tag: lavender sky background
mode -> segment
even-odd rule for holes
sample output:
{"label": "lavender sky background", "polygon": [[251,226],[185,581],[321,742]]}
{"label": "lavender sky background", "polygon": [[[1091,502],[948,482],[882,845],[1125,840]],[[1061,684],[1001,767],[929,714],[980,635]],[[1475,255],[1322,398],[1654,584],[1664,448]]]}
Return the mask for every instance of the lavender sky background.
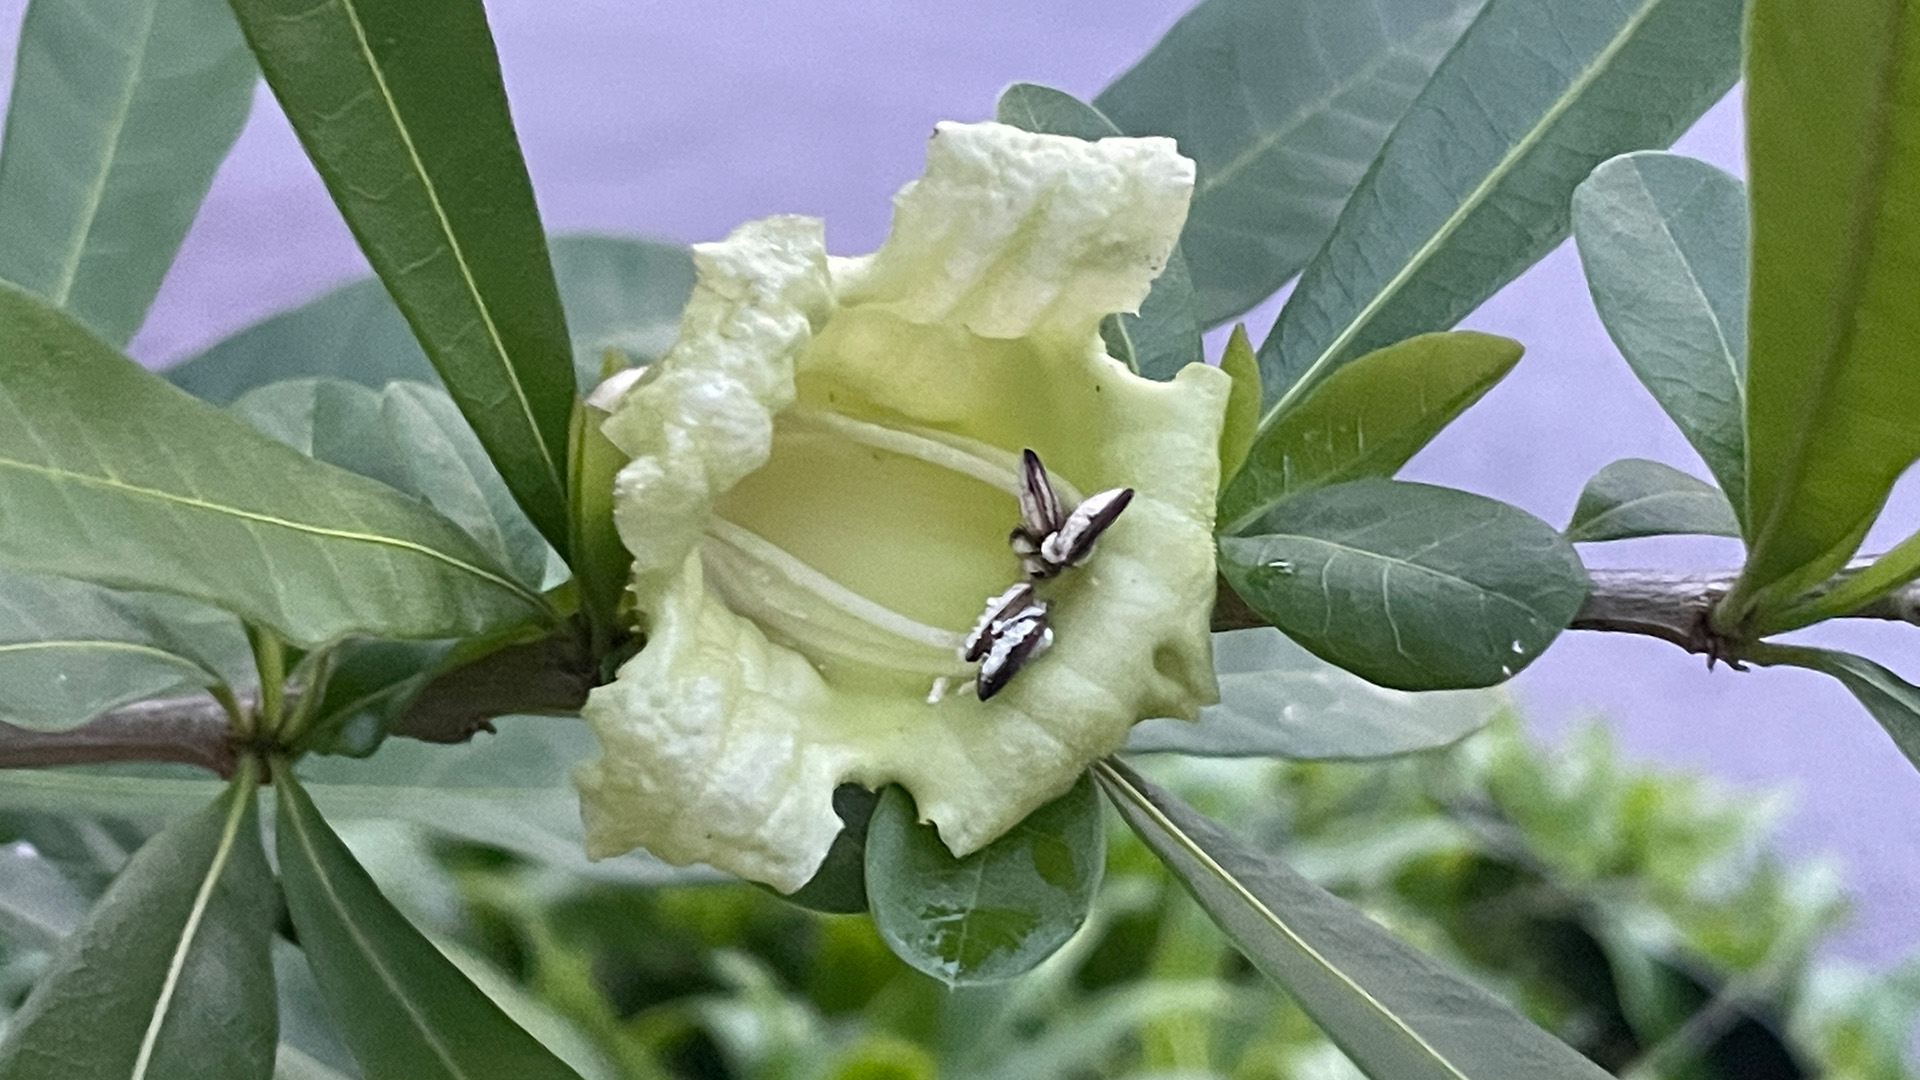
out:
{"label": "lavender sky background", "polygon": [[[1002,86],[1027,79],[1090,97],[1148,49],[1188,6],[1181,0],[835,0],[825,3],[730,0],[494,0],[488,4],[525,153],[548,228],[642,234],[689,242],[718,238],[742,220],[783,211],[823,216],[836,253],[870,251],[885,233],[892,191],[919,172],[924,139],[938,119],[986,119]],[[1700,661],[1652,639],[1570,632],[1512,684],[1538,737],[1553,738],[1588,717],[1606,716],[1634,758],[1696,767],[1732,781],[1788,787],[1794,794],[1783,843],[1791,855],[1835,855],[1857,900],[1857,919],[1833,951],[1881,967],[1920,949],[1920,779],[1871,720],[1835,682],[1804,672],[1706,673]],[[1586,478],[1616,457],[1649,456],[1706,476],[1697,457],[1633,379],[1599,324],[1569,243],[1485,305],[1464,325],[1519,338],[1529,349],[1517,372],[1409,466],[1404,477],[1458,486],[1509,501],[1563,525]],[[366,272],[366,266],[277,108],[264,90],[132,352],[151,366],[181,358],[262,317]],[[1740,546],[1728,540],[1658,540],[1584,548],[1593,566],[1735,567]],[[1737,94],[1711,111],[1675,148],[1741,172],[1741,120]],[[1912,628],[1853,626],[1815,633],[1810,640],[1864,650],[1911,677]],[[1868,550],[1885,548],[1920,521],[1920,499],[1898,492],[1890,518],[1907,526],[1876,531]],[[24,0],[0,0],[0,45],[8,75]],[[1258,342],[1277,308],[1269,303],[1247,319]]]}

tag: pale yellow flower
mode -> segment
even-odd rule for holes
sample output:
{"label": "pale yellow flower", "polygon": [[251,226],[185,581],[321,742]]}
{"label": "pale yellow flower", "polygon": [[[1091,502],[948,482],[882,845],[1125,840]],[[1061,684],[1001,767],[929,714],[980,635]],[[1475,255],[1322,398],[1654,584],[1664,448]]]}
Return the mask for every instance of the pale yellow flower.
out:
{"label": "pale yellow flower", "polygon": [[[605,433],[632,459],[616,480],[616,522],[634,558],[633,590],[648,643],[585,708],[605,753],[578,771],[590,851],[600,857],[641,846],[674,863],[702,862],[791,892],[813,875],[840,826],[830,799],[839,783],[902,784],[956,855],[980,848],[1065,789],[1143,717],[1190,716],[1216,697],[1207,629],[1215,578],[1211,529],[1227,377],[1196,364],[1167,384],[1141,378],[1105,354],[1097,327],[1107,313],[1135,310],[1178,239],[1194,173],[1168,139],[1069,140],[991,124],[942,124],[930,144],[926,174],[897,195],[892,234],[874,255],[830,259],[818,220],[783,216],[746,224],[723,242],[695,247],[698,282],[675,347],[642,375],[601,388]],[[1068,500],[1107,488],[1134,488],[1135,497],[1084,563],[1039,584],[1054,641],[989,701],[979,701],[956,648],[987,602],[1023,577],[1010,545],[1021,449],[1039,453]]]}

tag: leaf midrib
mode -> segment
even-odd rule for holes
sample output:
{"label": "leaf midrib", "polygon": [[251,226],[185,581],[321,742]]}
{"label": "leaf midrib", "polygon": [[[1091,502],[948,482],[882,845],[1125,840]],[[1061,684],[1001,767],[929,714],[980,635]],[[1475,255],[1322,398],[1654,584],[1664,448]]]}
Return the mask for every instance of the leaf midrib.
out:
{"label": "leaf midrib", "polygon": [[254,758],[243,758],[240,773],[232,788],[233,808],[224,823],[212,861],[199,886],[155,1003],[130,1075],[130,1080],[144,1080],[188,958],[216,886],[223,875],[254,792],[257,766]]}
{"label": "leaf midrib", "polygon": [[513,365],[490,309],[483,297],[431,176],[427,170],[371,46],[353,0],[337,0],[354,34],[356,45],[375,84],[380,99],[406,152],[410,164],[426,196],[472,303],[484,327],[490,344],[537,451],[548,481],[556,491],[565,492],[565,482],[548,446],[519,376]]}
{"label": "leaf midrib", "polygon": [[[1294,533],[1272,533],[1258,537],[1234,538],[1254,542],[1271,538],[1331,548],[1338,554],[1349,554],[1368,560],[1386,563],[1391,567],[1403,567],[1423,575],[1443,580],[1466,588],[1475,593],[1493,598],[1537,620],[1540,613],[1518,600],[1480,584],[1436,568],[1415,562],[1405,557],[1390,555],[1324,538]],[[1427,548],[1458,539],[1458,533],[1431,544]],[[1387,596],[1383,579],[1382,597]],[[1249,565],[1249,569],[1258,569],[1258,565]]]}
{"label": "leaf midrib", "polygon": [[58,307],[66,307],[104,198],[107,184],[118,156],[137,87],[141,81],[150,49],[159,0],[146,0],[144,24],[138,34],[140,45],[135,54],[108,127],[113,133],[105,153],[101,154],[97,171],[88,188],[84,206],[77,220],[78,228],[70,236],[70,250],[63,254],[56,280],[48,292],[48,299]]}
{"label": "leaf midrib", "polygon": [[391,548],[420,555],[504,588],[536,610],[544,610],[544,601],[519,583],[424,544],[400,538],[321,526],[230,506],[200,498],[124,482],[111,478],[10,458],[0,458],[0,470],[11,469],[38,475],[55,482],[69,482],[94,487],[137,498],[144,498],[314,536]]}
{"label": "leaf midrib", "polygon": [[306,811],[311,804],[301,805],[291,798],[283,798],[281,803],[292,809],[285,817],[326,902],[369,968],[376,976],[411,1024],[417,1029],[422,1041],[455,1080],[465,1080],[467,1075],[456,1060],[430,1020],[404,991],[353,917],[353,908],[342,899],[333,880],[322,863],[311,833]]}
{"label": "leaf midrib", "polygon": [[1408,283],[1510,174],[1594,82],[1604,74],[1662,0],[1644,0],[1634,14],[1520,139],[1516,140],[1477,186],[1354,317],[1288,388],[1263,419],[1258,433],[1262,434],[1314,382],[1315,378]]}
{"label": "leaf midrib", "polygon": [[1369,81],[1392,60],[1415,54],[1407,47],[1407,40],[1429,33],[1435,26],[1458,16],[1457,6],[1446,18],[1436,19],[1423,25],[1406,39],[1391,42],[1371,59],[1346,78],[1333,80],[1328,91],[1305,103],[1276,127],[1263,131],[1244,148],[1242,152],[1198,182],[1193,195],[1196,204],[1216,188],[1224,185],[1259,158],[1263,157],[1285,138],[1295,133],[1332,106],[1339,98]]}
{"label": "leaf midrib", "polygon": [[1337,980],[1457,1080],[1472,1080],[1426,1039],[1345,972],[1330,962],[1228,871],[1107,761],[1103,759],[1095,762],[1092,767],[1111,792],[1116,789],[1169,836],[1192,858],[1224,884],[1261,919],[1297,948],[1325,973]]}

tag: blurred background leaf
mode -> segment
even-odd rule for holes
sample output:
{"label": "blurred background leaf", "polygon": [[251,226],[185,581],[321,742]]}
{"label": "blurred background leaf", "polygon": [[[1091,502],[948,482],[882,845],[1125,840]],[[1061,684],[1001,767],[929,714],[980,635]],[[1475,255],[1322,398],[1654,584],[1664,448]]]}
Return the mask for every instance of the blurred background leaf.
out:
{"label": "blurred background leaf", "polygon": [[22,24],[0,160],[0,275],[71,313],[114,346],[124,347],[139,327],[220,165],[240,132],[252,104],[258,69],[224,0],[32,0]]}

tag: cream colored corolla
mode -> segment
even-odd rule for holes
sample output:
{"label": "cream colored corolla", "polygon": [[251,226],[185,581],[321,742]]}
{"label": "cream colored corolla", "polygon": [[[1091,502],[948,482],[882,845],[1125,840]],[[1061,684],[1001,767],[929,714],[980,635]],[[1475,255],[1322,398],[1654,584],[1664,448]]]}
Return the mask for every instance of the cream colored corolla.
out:
{"label": "cream colored corolla", "polygon": [[[1207,629],[1215,579],[1211,530],[1227,377],[1195,364],[1167,384],[1143,379],[1106,355],[1097,327],[1107,313],[1135,310],[1176,243],[1193,185],[1193,166],[1165,139],[1070,140],[992,124],[941,124],[930,143],[925,175],[899,192],[891,235],[870,257],[829,258],[817,219],[770,217],[693,250],[699,277],[675,346],[651,368],[597,391],[607,436],[632,458],[616,478],[616,524],[634,559],[632,587],[647,644],[585,707],[604,754],[578,772],[590,853],[601,857],[640,847],[675,863],[701,862],[791,892],[813,875],[840,826],[830,799],[838,783],[902,784],[956,855],[978,849],[1072,785],[1090,761],[1115,749],[1139,718],[1193,715],[1216,696]],[[1021,451],[1038,453],[1067,508],[1088,493],[1131,487],[1135,496],[1082,563],[1037,583],[1052,642],[982,702],[958,648],[987,602],[1024,578],[1008,534],[1020,521]]]}

